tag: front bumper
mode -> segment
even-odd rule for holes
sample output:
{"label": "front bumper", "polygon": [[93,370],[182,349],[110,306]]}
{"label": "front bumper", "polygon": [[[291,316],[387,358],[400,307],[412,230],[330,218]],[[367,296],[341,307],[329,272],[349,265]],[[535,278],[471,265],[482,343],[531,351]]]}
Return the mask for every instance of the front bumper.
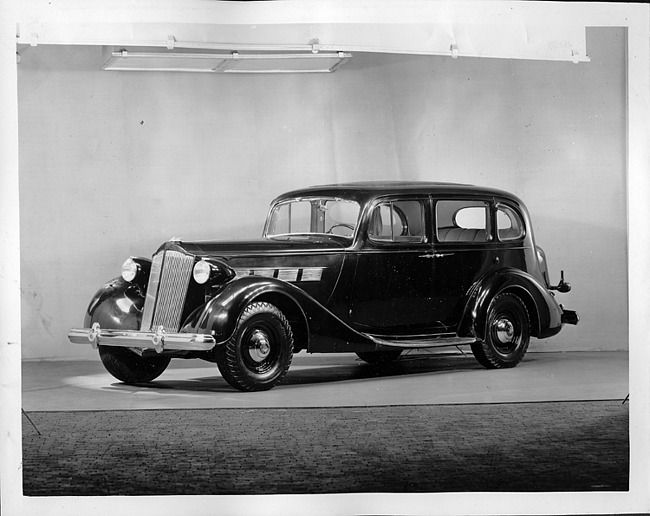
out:
{"label": "front bumper", "polygon": [[216,342],[213,336],[206,334],[180,333],[167,333],[160,327],[155,331],[149,332],[130,330],[101,329],[99,323],[94,323],[92,328],[71,329],[68,334],[68,338],[72,343],[81,344],[90,344],[96,349],[98,345],[109,346],[117,346],[144,349],[153,349],[159,353],[165,350],[182,350],[205,351],[212,349]]}

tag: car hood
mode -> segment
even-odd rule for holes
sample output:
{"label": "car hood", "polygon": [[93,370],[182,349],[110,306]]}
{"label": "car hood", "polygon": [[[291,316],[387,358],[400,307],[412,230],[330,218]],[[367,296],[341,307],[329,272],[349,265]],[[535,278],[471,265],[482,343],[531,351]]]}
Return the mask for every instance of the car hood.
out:
{"label": "car hood", "polygon": [[280,279],[293,283],[326,307],[337,286],[346,258],[345,248],[349,241],[340,237],[320,237],[294,238],[287,240],[262,239],[249,241],[193,242],[182,242],[176,241],[168,242],[162,246],[160,250],[174,250],[188,253],[200,258],[205,257],[215,258],[221,260],[234,270],[237,276],[258,275]]}
{"label": "car hood", "polygon": [[300,254],[318,251],[339,251],[345,248],[349,242],[338,237],[319,236],[306,238],[294,237],[287,239],[265,239],[230,241],[202,241],[194,242],[172,241],[164,243],[159,250],[164,250],[176,249],[199,257],[218,257],[226,259],[241,256],[270,256]]}

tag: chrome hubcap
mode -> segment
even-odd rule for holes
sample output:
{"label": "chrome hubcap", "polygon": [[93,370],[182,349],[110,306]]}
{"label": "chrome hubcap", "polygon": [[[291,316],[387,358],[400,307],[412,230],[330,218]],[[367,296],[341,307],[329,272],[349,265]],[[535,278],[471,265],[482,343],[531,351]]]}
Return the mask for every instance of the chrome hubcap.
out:
{"label": "chrome hubcap", "polygon": [[271,347],[268,336],[265,332],[259,329],[255,329],[252,333],[249,340],[248,352],[253,361],[259,363],[264,361],[268,356],[271,350]]}
{"label": "chrome hubcap", "polygon": [[504,344],[512,343],[515,333],[514,326],[510,320],[506,318],[502,318],[495,321],[494,325],[496,332],[496,336],[499,341]]}

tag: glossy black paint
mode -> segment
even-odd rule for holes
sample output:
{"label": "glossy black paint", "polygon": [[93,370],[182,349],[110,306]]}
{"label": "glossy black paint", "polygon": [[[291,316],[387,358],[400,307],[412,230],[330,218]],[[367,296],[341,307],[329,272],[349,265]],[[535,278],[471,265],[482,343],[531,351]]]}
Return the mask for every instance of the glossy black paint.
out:
{"label": "glossy black paint", "polygon": [[228,283],[205,305],[195,312],[186,321],[180,331],[192,333],[211,333],[218,343],[226,341],[234,330],[238,317],[247,305],[254,301],[267,301],[279,307],[296,328],[296,344],[298,348],[313,351],[315,344],[330,340],[334,346],[348,345],[350,350],[370,351],[376,347],[370,338],[353,330],[301,288],[277,279],[248,276]]}
{"label": "glossy black paint", "polygon": [[[252,301],[268,301],[282,310],[294,328],[296,348],[311,351],[371,351],[383,348],[375,339],[434,339],[439,336],[483,337],[486,310],[491,300],[500,293],[514,292],[522,299],[530,315],[532,336],[543,338],[559,333],[563,323],[563,312],[551,292],[544,266],[540,264],[527,209],[517,197],[499,190],[441,183],[408,183],[386,182],[330,185],[289,192],[277,198],[272,205],[289,199],[316,196],[334,196],[356,201],[361,207],[360,218],[352,238],[330,235],[320,235],[239,242],[167,242],[158,250],[174,250],[207,260],[218,270],[204,286],[191,280],[182,317],[181,332],[211,333],[219,346],[229,338],[243,309]],[[101,289],[91,301],[86,319],[86,327],[97,321],[104,328],[139,329],[148,278],[147,259],[140,259],[141,270],[132,284],[118,278]],[[443,242],[438,240],[435,230],[435,202],[444,199],[485,201],[489,206],[490,237],[482,243]],[[371,213],[378,203],[387,200],[417,200],[422,203],[425,219],[423,241],[394,243],[374,241],[368,235]],[[494,230],[496,218],[495,207],[504,202],[519,213],[525,228],[523,236],[515,241],[500,242]],[[318,280],[303,280],[304,269],[323,271]],[[274,277],[242,274],[257,269],[272,273]],[[289,282],[281,278],[283,271],[295,275]]]}
{"label": "glossy black paint", "polygon": [[140,328],[145,292],[139,283],[125,281],[122,277],[117,277],[100,288],[91,299],[84,317],[84,327],[89,328],[95,321],[105,328],[128,329],[136,330]]}

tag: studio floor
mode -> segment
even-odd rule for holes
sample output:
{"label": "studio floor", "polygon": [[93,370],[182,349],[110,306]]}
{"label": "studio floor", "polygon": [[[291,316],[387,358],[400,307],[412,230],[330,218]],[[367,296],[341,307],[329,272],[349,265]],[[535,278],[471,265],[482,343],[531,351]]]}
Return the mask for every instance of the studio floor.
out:
{"label": "studio floor", "polygon": [[629,481],[628,354],[623,352],[529,353],[520,365],[510,370],[484,370],[471,355],[457,351],[407,355],[394,364],[380,367],[367,365],[352,355],[296,355],[284,383],[267,392],[243,393],[234,390],[222,379],[215,364],[177,360],[154,383],[129,387],[114,380],[97,361],[27,361],[23,363],[23,442],[25,495],[241,494],[359,492],[536,491],[627,490]]}

